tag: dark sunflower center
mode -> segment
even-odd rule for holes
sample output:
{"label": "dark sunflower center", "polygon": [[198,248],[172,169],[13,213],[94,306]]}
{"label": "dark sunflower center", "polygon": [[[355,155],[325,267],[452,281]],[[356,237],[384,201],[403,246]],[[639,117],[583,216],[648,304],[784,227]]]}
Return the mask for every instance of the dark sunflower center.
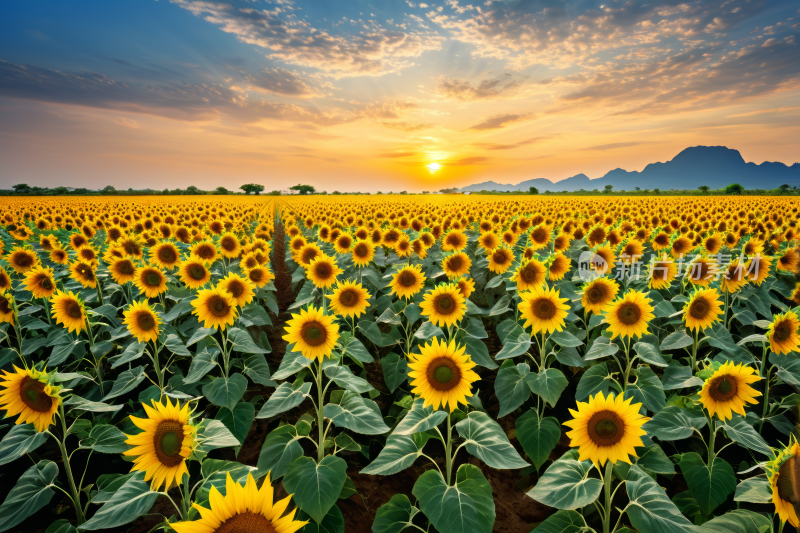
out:
{"label": "dark sunflower center", "polygon": [[175,251],[170,247],[165,247],[160,250],[159,255],[160,261],[167,263],[172,263],[176,261],[177,257]]}
{"label": "dark sunflower center", "polygon": [[199,265],[194,265],[189,268],[189,274],[191,278],[198,281],[204,279],[206,273],[204,268]]}
{"label": "dark sunflower center", "polygon": [[339,244],[340,248],[342,248],[346,249],[350,247],[351,243],[351,242],[350,238],[343,237],[339,239]]}
{"label": "dark sunflower center", "polygon": [[590,419],[587,427],[587,431],[590,439],[598,446],[612,446],[622,440],[625,433],[623,420],[615,412],[608,410],[604,410],[596,413]]}
{"label": "dark sunflower center", "polygon": [[160,462],[167,467],[174,467],[180,464],[184,459],[180,454],[184,437],[183,424],[177,421],[171,420],[165,420],[158,425],[153,440],[155,452]]}
{"label": "dark sunflower center", "polygon": [[463,259],[459,256],[452,256],[448,261],[448,268],[453,271],[458,271],[462,268],[463,264]]}
{"label": "dark sunflower center", "polygon": [[214,295],[208,303],[208,307],[211,313],[218,317],[226,317],[230,309],[229,304],[222,297]]}
{"label": "dark sunflower center", "polygon": [[360,244],[355,247],[353,252],[357,257],[362,258],[366,257],[368,254],[368,249],[366,245]]}
{"label": "dark sunflower center", "polygon": [[689,313],[692,318],[699,320],[705,319],[708,315],[710,310],[710,306],[708,301],[704,298],[696,298],[691,304],[689,309]]}
{"label": "dark sunflower center", "polygon": [[208,259],[212,258],[215,254],[214,253],[214,249],[210,246],[199,246],[196,251],[196,255],[204,259]]}
{"label": "dark sunflower center", "polygon": [[31,409],[38,412],[49,412],[53,404],[53,400],[45,391],[45,384],[35,379],[29,377],[25,377],[20,388],[20,399]]}
{"label": "dark sunflower center", "polygon": [[526,283],[532,283],[536,280],[537,274],[534,267],[530,263],[524,267],[520,273],[520,275]]}
{"label": "dark sunflower center", "polygon": [[303,325],[301,332],[301,335],[305,343],[313,347],[322,345],[327,340],[327,333],[323,325],[316,322],[310,322]]}
{"label": "dark sunflower center", "polygon": [[135,272],[132,263],[129,261],[123,261],[119,263],[118,268],[119,273],[123,275],[131,275]]}
{"label": "dark sunflower center", "polygon": [[553,302],[546,298],[541,298],[533,303],[532,308],[533,313],[539,320],[548,320],[553,318],[556,313],[556,308]]}
{"label": "dark sunflower center", "polygon": [[796,495],[795,484],[800,481],[799,477],[798,467],[800,467],[800,462],[797,461],[796,457],[792,456],[782,464],[779,470],[777,482],[778,493],[781,499],[793,504],[800,502]]}
{"label": "dark sunflower center", "polygon": [[249,272],[249,277],[252,281],[256,282],[260,282],[261,281],[263,277],[263,273],[261,269],[255,269]]}
{"label": "dark sunflower center", "polygon": [[4,296],[0,296],[0,313],[5,314],[7,314],[11,312],[12,308],[8,300]]}
{"label": "dark sunflower center", "polygon": [[358,301],[358,295],[353,289],[349,289],[341,292],[339,296],[339,302],[348,307],[354,306]]}
{"label": "dark sunflower center", "polygon": [[406,287],[413,287],[416,283],[417,280],[415,275],[410,272],[404,272],[399,278],[400,284]]}
{"label": "dark sunflower center", "polygon": [[227,288],[228,292],[229,292],[237,299],[244,293],[245,289],[244,285],[238,281],[234,280],[229,282]]}
{"label": "dark sunflower center", "polygon": [[29,255],[25,254],[19,254],[15,257],[15,261],[18,266],[22,267],[26,267],[31,265],[33,261]]}
{"label": "dark sunflower center", "polygon": [[76,319],[82,319],[82,310],[80,304],[76,301],[73,300],[66,303],[65,310],[66,314],[71,318]]}
{"label": "dark sunflower center", "polygon": [[137,322],[140,329],[144,331],[150,331],[155,327],[156,323],[154,318],[150,312],[141,312],[138,317]]}
{"label": "dark sunflower center", "polygon": [[452,389],[460,383],[461,373],[455,362],[449,358],[445,357],[439,357],[431,362],[428,367],[427,374],[428,381],[432,387],[440,391],[447,391]]}
{"label": "dark sunflower center", "polygon": [[48,277],[45,277],[40,280],[40,287],[46,290],[48,290],[52,288],[53,287],[53,283],[52,282]]}
{"label": "dark sunflower center", "polygon": [[605,290],[598,286],[594,286],[587,292],[588,300],[593,303],[601,302],[605,297]]}
{"label": "dark sunflower center", "polygon": [[440,314],[450,314],[455,311],[455,303],[452,298],[449,294],[442,294],[435,300],[434,305],[436,311]]}
{"label": "dark sunflower center", "polygon": [[626,325],[631,325],[636,324],[639,320],[641,316],[641,311],[637,305],[633,303],[625,302],[619,309],[617,314],[620,321],[621,322]]}
{"label": "dark sunflower center", "polygon": [[784,342],[788,340],[791,336],[792,331],[790,326],[787,321],[781,321],[774,329],[773,337],[776,341],[780,342]]}
{"label": "dark sunflower center", "polygon": [[230,237],[226,238],[223,238],[220,242],[221,247],[227,251],[233,251],[236,247],[236,240]]}
{"label": "dark sunflower center", "polygon": [[81,264],[77,269],[78,273],[84,278],[88,280],[92,280],[94,278],[93,273],[90,267],[87,267],[89,266]]}
{"label": "dark sunflower center", "polygon": [[506,264],[505,263],[507,258],[506,258],[505,254],[499,252],[494,254],[493,253],[493,258],[494,262],[500,265]]}
{"label": "dark sunflower center", "polygon": [[316,257],[317,253],[315,249],[308,249],[303,255],[303,259],[306,264],[310,263],[311,261],[312,260]]}
{"label": "dark sunflower center", "polygon": [[532,232],[532,236],[535,242],[540,243],[542,243],[546,241],[548,234],[544,229],[540,228]]}
{"label": "dark sunflower center", "polygon": [[270,520],[261,514],[254,513],[247,511],[247,512],[235,514],[224,522],[214,530],[214,533],[275,533],[275,529]]}
{"label": "dark sunflower center", "polygon": [[5,275],[1,273],[0,274],[0,288],[5,288],[9,286],[10,284],[10,278],[9,278]]}
{"label": "dark sunflower center", "polygon": [[738,387],[735,379],[730,376],[724,375],[713,379],[709,387],[709,395],[716,401],[726,401],[736,396]]}
{"label": "dark sunflower center", "polygon": [[321,263],[316,266],[315,270],[316,276],[324,280],[328,279],[331,275],[332,271],[330,267],[327,263]]}

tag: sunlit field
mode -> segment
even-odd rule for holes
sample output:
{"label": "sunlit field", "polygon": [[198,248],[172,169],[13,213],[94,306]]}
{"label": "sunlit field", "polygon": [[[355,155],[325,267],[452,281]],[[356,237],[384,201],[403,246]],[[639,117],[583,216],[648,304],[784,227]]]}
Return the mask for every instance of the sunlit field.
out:
{"label": "sunlit field", "polygon": [[1,531],[176,531],[180,533],[276,532],[472,533],[507,532],[767,532],[800,526],[800,448],[795,437],[800,386],[798,201],[785,197],[374,196],[0,197],[0,412]]}

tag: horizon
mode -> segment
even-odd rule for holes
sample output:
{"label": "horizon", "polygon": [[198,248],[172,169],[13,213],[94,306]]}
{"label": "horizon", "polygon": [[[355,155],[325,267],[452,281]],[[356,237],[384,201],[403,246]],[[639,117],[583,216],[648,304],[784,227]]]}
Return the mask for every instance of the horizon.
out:
{"label": "horizon", "polygon": [[746,162],[795,164],[800,130],[800,9],[791,1],[731,2],[510,1],[356,2],[340,5],[313,0],[206,3],[191,0],[145,1],[119,5],[93,1],[74,6],[55,2],[5,5],[0,38],[0,148],[3,188],[19,182],[45,187],[69,186],[95,189],[123,183],[142,189],[197,187],[212,191],[221,181],[230,190],[252,181],[279,190],[300,182],[331,191],[439,190],[493,181],[504,186],[542,177],[556,183],[581,173],[594,180],[613,170],[641,171],[648,164],[668,161],[690,146],[723,146],[739,151]]}

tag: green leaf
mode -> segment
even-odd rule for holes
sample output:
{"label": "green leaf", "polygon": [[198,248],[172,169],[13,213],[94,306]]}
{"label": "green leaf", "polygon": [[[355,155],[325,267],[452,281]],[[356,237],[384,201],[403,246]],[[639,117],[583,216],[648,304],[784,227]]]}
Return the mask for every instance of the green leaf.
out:
{"label": "green leaf", "polygon": [[772,453],[770,448],[765,441],[743,417],[737,416],[734,419],[722,426],[731,440],[739,443],[745,447],[768,456]]}
{"label": "green leaf", "polygon": [[639,456],[636,460],[636,464],[646,471],[659,474],[670,475],[675,474],[675,466],[663,450],[658,444],[653,443],[645,447],[644,451],[638,451]]}
{"label": "green leaf", "polygon": [[532,344],[529,333],[523,333],[514,338],[510,333],[506,338],[502,348],[495,356],[495,360],[500,360],[512,358],[527,353]]}
{"label": "green leaf", "polygon": [[[570,510],[566,511],[562,510],[553,514],[535,528],[531,533],[581,533],[586,531],[586,524],[583,518],[578,512]],[[621,531],[618,528],[617,532]]]}
{"label": "green leaf", "polygon": [[14,425],[8,433],[0,441],[0,465],[7,464],[36,449],[44,443],[49,436],[45,433],[39,433],[32,424],[23,424],[19,425]]}
{"label": "green leaf", "polygon": [[[58,467],[53,461],[43,460],[28,468],[17,481],[0,507],[0,532],[8,530],[16,526],[35,513],[50,502],[54,493],[51,487],[59,471]],[[9,480],[5,483],[14,481]]]}
{"label": "green leaf", "polygon": [[421,325],[414,334],[414,338],[415,337],[422,340],[426,340],[430,339],[434,337],[444,338],[444,334],[441,328],[434,324],[429,320]]}
{"label": "green leaf", "polygon": [[328,511],[335,505],[346,479],[347,463],[341,458],[328,455],[318,465],[312,458],[304,456],[299,458],[292,463],[284,477],[283,483],[288,493],[293,494],[293,500],[296,505],[312,517],[317,523],[321,523]]}
{"label": "green leaf", "polygon": [[59,345],[53,349],[48,359],[48,366],[53,367],[58,366],[68,359],[70,355],[77,351],[77,349],[86,343],[86,341],[80,340],[70,341],[68,344]]}
{"label": "green leaf", "polygon": [[608,394],[610,385],[612,379],[607,367],[606,363],[601,363],[591,367],[584,372],[578,384],[575,395],[575,399],[579,401],[586,401],[589,396],[595,395],[599,392],[603,392],[605,396]]}
{"label": "green leaf", "polygon": [[349,368],[345,366],[330,366],[324,369],[324,374],[338,385],[343,388],[359,394],[368,392],[375,389],[365,379],[355,376]]}
{"label": "green leaf", "polygon": [[630,503],[627,512],[631,523],[637,531],[652,533],[691,533],[695,531],[694,527],[653,479],[636,465],[631,465],[625,483]]}
{"label": "green leaf", "polygon": [[413,487],[412,492],[419,502],[421,510],[439,533],[491,533],[495,518],[495,509],[491,486],[478,468],[472,465],[464,464],[457,471],[455,486],[448,486],[438,470],[429,470],[420,476]]}
{"label": "green leaf", "polygon": [[243,373],[252,379],[256,383],[266,386],[277,387],[277,385],[271,378],[269,366],[263,354],[254,354],[247,358],[244,363]]}
{"label": "green leaf", "polygon": [[717,531],[721,533],[766,533],[772,531],[773,522],[773,518],[745,509],[735,509],[704,523],[702,527],[710,530]]}
{"label": "green leaf", "polygon": [[525,363],[520,363],[515,366],[512,364],[502,365],[495,379],[495,393],[500,404],[498,418],[505,416],[520,407],[530,396],[531,390],[527,383],[525,378],[530,372],[530,367]]}
{"label": "green leaf", "polygon": [[345,522],[341,511],[335,504],[328,512],[323,519],[321,523],[310,522],[300,531],[303,533],[345,533]]}
{"label": "green leaf", "polygon": [[405,382],[407,378],[408,368],[407,360],[395,353],[391,353],[381,359],[381,364],[386,385],[390,392],[394,392],[401,384]]}
{"label": "green leaf", "polygon": [[247,386],[247,379],[241,373],[235,373],[228,378],[224,377],[220,377],[203,386],[202,391],[203,395],[213,404],[220,407],[226,407],[229,409],[233,409],[245,393]]}
{"label": "green leaf", "polygon": [[662,367],[666,367],[667,363],[663,358],[658,347],[653,344],[645,342],[636,342],[633,347],[641,360],[647,363]]}
{"label": "green leaf", "polygon": [[143,354],[147,344],[134,341],[128,345],[124,351],[120,355],[112,357],[111,360],[113,363],[111,368],[113,369],[140,358]]}
{"label": "green leaf", "polygon": [[314,361],[304,357],[301,352],[287,351],[282,359],[278,369],[272,377],[275,380],[282,380],[287,378],[305,368],[309,367]]}
{"label": "green leaf", "polygon": [[566,330],[558,331],[549,336],[549,340],[551,340],[557,344],[562,347],[578,347],[583,345],[585,343],[579,339]]}
{"label": "green leaf", "polygon": [[736,479],[732,466],[717,456],[710,466],[706,465],[701,457],[695,452],[683,454],[679,463],[680,469],[686,481],[690,491],[697,501],[704,515],[709,516],[721,504],[727,500],[728,495],[734,492],[736,485]]}
{"label": "green leaf", "polygon": [[772,503],[772,491],[769,480],[766,475],[761,474],[744,480],[737,485],[734,496],[734,501],[739,501],[753,503]]}
{"label": "green leaf", "polygon": [[563,457],[549,466],[534,488],[526,494],[533,499],[548,506],[563,510],[574,510],[590,504],[598,498],[602,489],[602,481],[588,476],[593,464],[588,460],[581,462],[569,457]]}
{"label": "green leaf", "polygon": [[389,501],[378,509],[372,527],[372,533],[400,533],[407,528],[412,526],[414,517],[420,512],[419,509],[411,505],[409,498],[404,494],[394,494]]}
{"label": "green leaf", "polygon": [[501,469],[516,469],[530,465],[519,456],[516,450],[510,443],[507,437],[498,423],[492,419],[485,413],[478,411],[473,411],[464,419],[456,424],[457,431],[465,441],[467,451],[474,456],[479,458],[492,468]]}
{"label": "green leaf", "polygon": [[257,477],[261,477],[271,471],[271,480],[276,480],[284,475],[289,467],[295,460],[303,455],[303,449],[298,441],[299,437],[295,427],[291,425],[284,425],[277,428],[268,434],[261,449],[257,463],[258,473]]}
{"label": "green leaf", "polygon": [[530,373],[525,376],[525,381],[533,393],[539,396],[553,407],[554,407],[569,382],[560,370],[552,368],[548,368],[541,371],[537,374]]}
{"label": "green leaf", "polygon": [[240,446],[241,444],[221,421],[217,420],[204,420],[202,425],[197,434],[198,450],[201,453],[207,453],[214,449]]}
{"label": "green leaf", "polygon": [[249,332],[235,327],[229,329],[228,336],[228,341],[233,343],[233,351],[240,353],[255,354],[260,354],[269,353],[269,350],[262,349],[254,342]]}
{"label": "green leaf", "polygon": [[150,483],[144,481],[145,472],[139,471],[129,479],[114,493],[113,497],[96,512],[93,517],[78,528],[82,530],[88,530],[107,529],[121,526],[130,522],[149,511],[160,493],[150,490]]}
{"label": "green leaf", "polygon": [[412,465],[416,459],[422,455],[422,451],[424,446],[429,439],[429,435],[425,433],[418,433],[411,435],[398,435],[394,433],[388,437],[385,445],[375,459],[361,471],[362,474],[379,475],[391,475],[406,469]]}
{"label": "green leaf", "polygon": [[692,375],[692,370],[687,366],[683,366],[673,361],[664,371],[661,380],[664,391],[669,390],[698,387],[703,385],[703,380]]}
{"label": "green leaf", "polygon": [[340,339],[342,343],[342,355],[349,355],[364,363],[374,362],[374,359],[362,342],[354,337],[348,332],[346,339],[344,333]]}
{"label": "green leaf", "polygon": [[173,334],[169,334],[165,341],[165,346],[167,350],[174,354],[182,356],[191,356],[192,354],[177,335]]}
{"label": "green leaf", "polygon": [[194,332],[190,338],[186,343],[187,347],[195,344],[201,340],[216,333],[216,328],[208,328],[200,327]]}
{"label": "green leaf", "polygon": [[377,346],[380,347],[382,346],[382,338],[380,330],[375,322],[366,319],[359,321],[357,328],[361,330],[364,335]]}
{"label": "green leaf", "polygon": [[532,409],[516,419],[516,436],[526,453],[538,470],[545,463],[561,437],[561,428],[557,419],[552,417],[540,419],[536,411]]}
{"label": "green leaf", "polygon": [[200,380],[217,365],[216,360],[219,353],[218,349],[214,348],[209,351],[208,347],[192,358],[187,376],[183,380],[184,385],[194,383]]}
{"label": "green leaf", "polygon": [[469,354],[473,362],[480,366],[490,369],[495,369],[499,367],[490,356],[487,346],[482,340],[470,337],[465,337],[464,341],[466,345],[466,353]]}
{"label": "green leaf", "polygon": [[674,332],[666,337],[660,346],[660,351],[670,350],[674,350],[687,347],[692,346],[694,342],[693,338],[686,333],[685,329],[683,329]]}
{"label": "green leaf", "polygon": [[74,409],[92,412],[115,412],[122,408],[122,405],[111,405],[104,403],[91,401],[73,394],[68,400],[64,401],[64,405]]}
{"label": "green leaf", "polygon": [[259,412],[256,418],[267,418],[272,417],[289,410],[301,404],[308,395],[311,387],[311,382],[292,383],[286,382],[280,385],[270,396]]}
{"label": "green leaf", "polygon": [[145,378],[145,366],[140,366],[135,368],[122,372],[114,383],[110,392],[104,397],[102,401],[105,402],[110,399],[120,396],[135,389]]}
{"label": "green leaf", "polygon": [[226,487],[227,475],[230,474],[232,480],[237,483],[242,484],[246,483],[248,474],[254,474],[254,467],[236,462],[216,459],[207,459],[202,462],[201,471],[205,481],[198,492],[196,497],[200,500],[207,500],[212,486],[217,488],[222,494],[226,494]]}
{"label": "green leaf", "polygon": [[380,410],[374,401],[363,398],[358,394],[347,391],[342,397],[341,402],[337,404],[331,403],[325,405],[323,409],[324,416],[332,421],[335,426],[349,429],[357,433],[368,435],[378,435],[388,432],[390,428],[384,423]]}
{"label": "green leaf", "polygon": [[244,443],[254,419],[255,406],[247,402],[240,402],[231,410],[227,408],[221,408],[214,419],[221,421],[239,443]]}
{"label": "green leaf", "polygon": [[44,533],[77,533],[77,529],[66,519],[59,519],[50,524]]}
{"label": "green leaf", "polygon": [[615,354],[619,351],[619,347],[607,337],[601,335],[595,339],[590,349],[586,353],[584,360],[589,361],[611,356]]}
{"label": "green leaf", "polygon": [[408,435],[427,431],[441,424],[447,417],[447,412],[443,410],[434,410],[433,406],[423,407],[424,403],[424,399],[418,398],[414,400],[411,408],[402,420],[398,424],[392,434],[395,435]]}
{"label": "green leaf", "polygon": [[624,392],[624,398],[626,399],[630,397],[634,398],[634,403],[642,403],[652,412],[657,413],[666,407],[666,397],[660,381],[656,375],[649,367],[640,365],[637,370],[637,379],[635,383],[629,383]]}
{"label": "green leaf", "polygon": [[93,426],[88,438],[80,442],[80,446],[86,448],[90,448],[97,452],[111,454],[118,454],[128,450],[132,447],[125,443],[127,436],[113,425],[105,424]]}
{"label": "green leaf", "polygon": [[489,337],[485,329],[481,320],[476,318],[470,318],[464,328],[466,335],[469,337],[477,339],[484,339]]}
{"label": "green leaf", "polygon": [[[688,438],[693,434],[693,429],[701,429],[702,425],[698,427],[697,419],[692,419],[680,408],[676,406],[668,406],[658,412],[647,422],[643,425],[643,429],[647,431],[648,435],[657,437],[660,441],[669,441],[680,440]],[[704,422],[704,419],[698,419]]]}
{"label": "green leaf", "polygon": [[99,476],[96,483],[98,491],[92,499],[92,503],[107,503],[113,497],[117,490],[136,474],[136,470],[126,474],[103,474]]}

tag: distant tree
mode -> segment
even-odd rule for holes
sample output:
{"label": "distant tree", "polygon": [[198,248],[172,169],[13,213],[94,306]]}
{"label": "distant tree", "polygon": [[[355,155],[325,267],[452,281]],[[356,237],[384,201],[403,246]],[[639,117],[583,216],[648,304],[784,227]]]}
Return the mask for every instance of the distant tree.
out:
{"label": "distant tree", "polygon": [[214,193],[218,195],[226,195],[230,194],[230,191],[226,188],[222,186],[218,186],[215,190]]}
{"label": "distant tree", "polygon": [[71,192],[76,195],[86,194],[90,191],[86,188],[76,188]]}
{"label": "distant tree", "polygon": [[430,194],[430,192],[428,191],[422,191],[422,194]]}
{"label": "distant tree", "polygon": [[604,193],[611,193],[612,189],[613,189],[613,185],[609,184],[604,186]]}
{"label": "distant tree", "polygon": [[407,191],[404,190],[404,191],[399,192],[399,194],[403,195],[407,195],[408,194]]}
{"label": "distant tree", "polygon": [[55,195],[64,195],[68,194],[68,191],[66,187],[62,186],[51,189],[51,193]]}
{"label": "distant tree", "polygon": [[12,188],[18,193],[25,193],[30,192],[31,188],[28,184],[16,184],[18,185],[13,185]]}
{"label": "distant tree", "polygon": [[529,189],[529,194],[534,195],[538,194],[539,192],[537,188],[533,186],[530,186]]}
{"label": "distant tree", "polygon": [[310,185],[305,185],[299,184],[294,186],[290,187],[290,190],[294,190],[298,192],[298,194],[303,195],[310,194],[314,194],[316,191],[315,187]]}
{"label": "distant tree", "polygon": [[281,190],[274,190],[265,194],[272,196],[281,196],[282,194]]}
{"label": "distant tree", "polygon": [[710,187],[705,185],[699,187],[698,188],[701,192],[706,193],[710,190]]}
{"label": "distant tree", "polygon": [[787,184],[783,184],[778,187],[779,190],[785,191],[791,188],[791,186]]}
{"label": "distant tree", "polygon": [[191,185],[186,188],[186,194],[196,195],[198,194],[202,194],[202,191],[197,187],[193,185]]}
{"label": "distant tree", "polygon": [[725,193],[728,194],[742,194],[745,190],[743,186],[737,183],[736,183],[728,185],[725,189]]}
{"label": "distant tree", "polygon": [[641,190],[640,187],[634,187],[635,191],[639,191]]}
{"label": "distant tree", "polygon": [[653,193],[657,195],[660,194],[660,189],[658,188],[654,188],[653,191]]}
{"label": "distant tree", "polygon": [[240,190],[243,190],[247,194],[253,193],[257,195],[264,190],[265,187],[263,185],[252,183],[248,184],[245,184],[240,187]]}
{"label": "distant tree", "polygon": [[456,188],[443,188],[445,189],[440,189],[440,191],[439,192],[443,194],[454,194],[458,192],[458,189]]}
{"label": "distant tree", "polygon": [[108,185],[100,191],[104,194],[113,194],[117,192],[116,188],[111,185]]}

